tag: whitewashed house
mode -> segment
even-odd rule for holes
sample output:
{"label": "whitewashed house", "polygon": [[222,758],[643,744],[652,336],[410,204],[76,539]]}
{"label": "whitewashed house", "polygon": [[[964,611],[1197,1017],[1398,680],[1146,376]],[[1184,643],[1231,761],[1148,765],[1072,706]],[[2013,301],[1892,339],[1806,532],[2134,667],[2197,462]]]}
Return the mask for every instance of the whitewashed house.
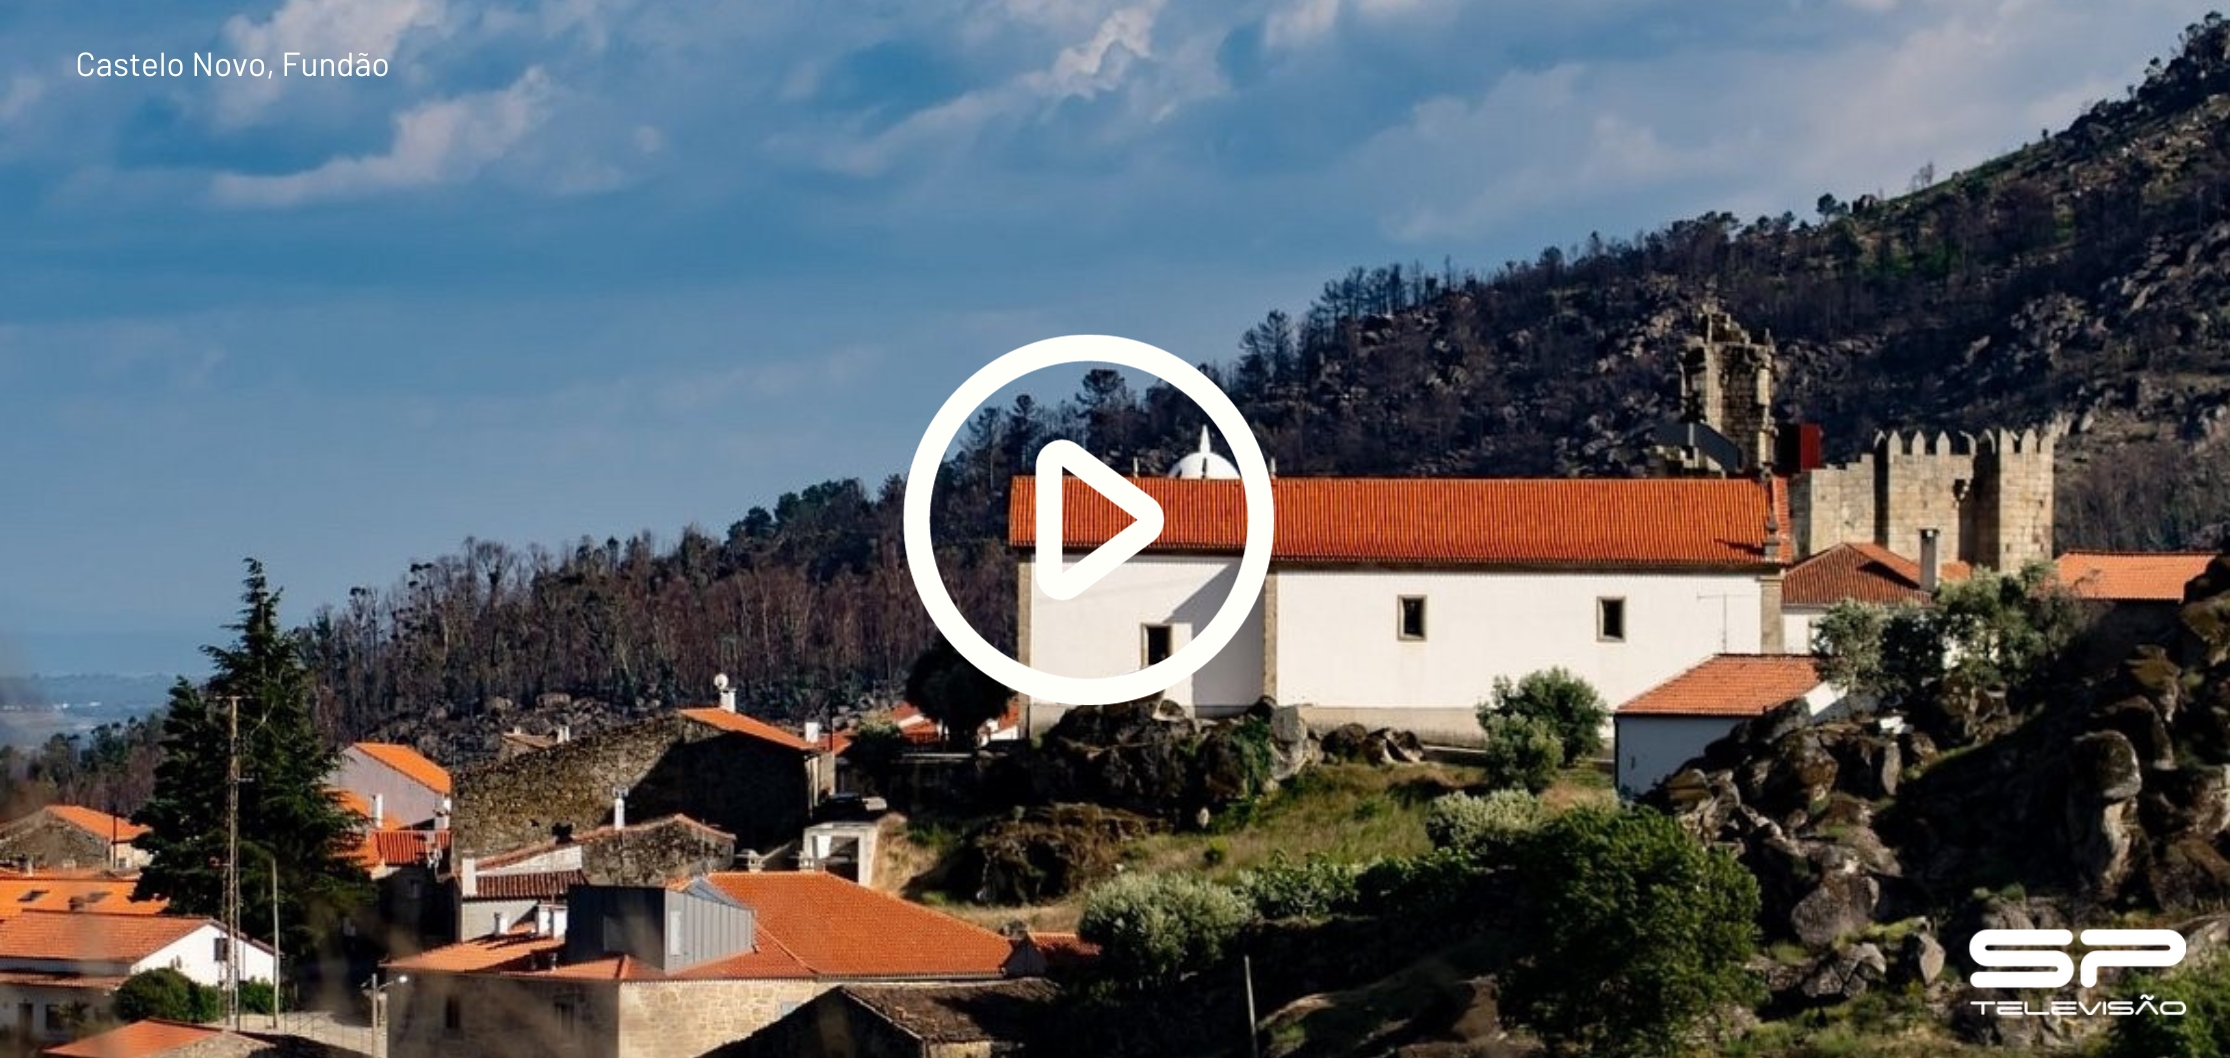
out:
{"label": "whitewashed house", "polygon": [[1800,699],[1813,719],[1831,715],[1847,707],[1843,693],[1821,679],[1815,659],[1807,654],[1717,655],[1621,704],[1613,714],[1616,788],[1623,797],[1640,797],[1742,723]]}
{"label": "whitewashed house", "polygon": [[[0,1033],[17,1040],[44,1044],[74,1039],[91,1018],[107,1011],[116,990],[133,974],[163,968],[174,968],[199,984],[220,987],[225,983],[229,933],[215,920],[199,917],[71,911],[24,911],[0,922]],[[274,958],[268,946],[242,939],[238,949],[241,980],[270,982],[274,977]]]}
{"label": "whitewashed house", "polygon": [[[1210,664],[1166,693],[1205,717],[1234,713],[1266,696],[1296,706],[1319,727],[1353,721],[1453,740],[1477,740],[1475,708],[1497,680],[1560,665],[1591,682],[1611,703],[1621,701],[1717,653],[1781,651],[1780,578],[1789,550],[1781,492],[1775,483],[1746,479],[1376,479],[1281,477],[1272,479],[1277,521],[1271,572],[1239,635]],[[1011,496],[1009,540],[1020,562],[1017,661],[1062,676],[1099,677],[1135,671],[1179,649],[1212,617],[1233,584],[1245,533],[1245,501],[1228,463],[1210,453],[1194,453],[1173,477],[1135,480],[1164,509],[1165,529],[1153,545],[1072,601],[1055,601],[1037,590],[1033,575],[1035,477],[1016,478]],[[1130,524],[1127,514],[1073,479],[1064,498],[1064,544],[1077,559]],[[1059,717],[1064,703],[1032,700],[1028,726],[1041,731]]]}

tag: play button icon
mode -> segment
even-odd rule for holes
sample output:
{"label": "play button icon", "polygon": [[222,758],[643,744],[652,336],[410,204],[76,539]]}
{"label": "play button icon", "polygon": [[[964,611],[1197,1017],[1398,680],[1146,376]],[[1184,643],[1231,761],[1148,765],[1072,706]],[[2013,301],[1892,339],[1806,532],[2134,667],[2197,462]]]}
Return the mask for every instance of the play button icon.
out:
{"label": "play button icon", "polygon": [[[1066,601],[1075,598],[1158,539],[1164,527],[1163,509],[1151,496],[1073,442],[1061,438],[1045,445],[1037,455],[1035,502],[1036,544],[1035,579],[1040,590],[1051,599]],[[1064,471],[1072,473],[1135,520],[1076,564],[1064,569]]]}
{"label": "play button icon", "polygon": [[[949,397],[933,419],[910,464],[903,510],[904,544],[910,574],[927,613],[952,646],[976,668],[1007,687],[1040,700],[1069,705],[1096,705],[1153,698],[1195,673],[1236,636],[1261,593],[1270,562],[1275,520],[1268,467],[1249,424],[1231,400],[1200,370],[1155,346],[1114,336],[1074,335],[1037,342],[1010,352],[977,371]],[[1108,363],[1150,373],[1174,387],[1201,408],[1229,446],[1238,467],[1246,515],[1245,539],[1230,592],[1215,613],[1176,652],[1140,670],[1110,676],[1080,677],[1042,671],[1023,664],[983,638],[963,617],[943,584],[930,528],[932,492],[952,441],[980,406],[1009,384],[1035,371],[1075,363]],[[1167,515],[1157,499],[1071,441],[1056,439],[1043,446],[1035,458],[1033,578],[1038,592],[1057,603],[1076,600],[1163,536]],[[1067,561],[1066,476],[1073,476],[1130,517],[1132,523],[1072,564]],[[1212,487],[1227,487],[1229,482],[1203,482]]]}

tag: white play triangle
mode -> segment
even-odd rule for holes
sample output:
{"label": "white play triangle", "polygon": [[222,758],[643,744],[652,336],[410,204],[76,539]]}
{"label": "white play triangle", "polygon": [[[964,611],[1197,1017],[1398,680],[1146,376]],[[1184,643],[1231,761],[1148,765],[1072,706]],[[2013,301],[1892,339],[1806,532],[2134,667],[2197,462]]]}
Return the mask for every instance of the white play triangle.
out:
{"label": "white play triangle", "polygon": [[[1036,552],[1033,575],[1040,591],[1053,600],[1072,600],[1158,539],[1165,525],[1163,509],[1152,497],[1072,441],[1055,440],[1040,448],[1035,464]],[[1064,567],[1064,472],[1074,475],[1134,519],[1133,523],[1071,566]]]}

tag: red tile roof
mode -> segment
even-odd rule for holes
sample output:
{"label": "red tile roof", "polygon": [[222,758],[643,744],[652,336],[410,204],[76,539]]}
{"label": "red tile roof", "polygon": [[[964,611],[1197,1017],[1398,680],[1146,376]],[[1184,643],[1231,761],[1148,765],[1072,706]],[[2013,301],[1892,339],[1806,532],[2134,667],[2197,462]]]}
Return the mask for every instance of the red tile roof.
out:
{"label": "red tile roof", "polygon": [[1640,715],[1749,717],[1761,715],[1796,698],[1803,697],[1822,683],[1816,661],[1808,655],[1724,655],[1714,656],[1621,705],[1616,712],[1621,717]]}
{"label": "red tile roof", "polygon": [[105,963],[130,963],[139,961],[215,922],[206,918],[185,916],[117,914],[92,911],[77,912],[27,911],[0,922],[0,958]]}
{"label": "red tile roof", "polygon": [[366,755],[442,795],[451,794],[451,779],[447,771],[412,748],[398,744],[375,742],[357,742],[353,747]]}
{"label": "red tile roof", "polygon": [[2060,556],[2056,561],[2058,579],[2080,598],[2116,601],[2182,602],[2186,584],[2204,572],[2215,556],[2213,552],[2127,552],[2071,551]]}
{"label": "red tile roof", "polygon": [[[1885,604],[1928,601],[1929,594],[1921,590],[1919,564],[1873,543],[1844,543],[1812,555],[1788,570],[1784,578],[1783,599],[1784,605],[1825,607],[1847,600]],[[1964,580],[1971,575],[1971,567],[1961,561],[1940,564],[1939,579],[1946,582]]]}
{"label": "red tile roof", "polygon": [[26,971],[0,971],[0,985],[17,985],[33,987],[77,988],[108,992],[120,987],[127,978],[121,976],[87,975],[74,973],[24,970]]}
{"label": "red tile roof", "polygon": [[426,862],[429,848],[437,852],[451,847],[451,830],[396,830],[390,829],[366,833],[358,854],[359,860],[368,867],[413,865]]}
{"label": "red tile roof", "polygon": [[392,972],[491,972],[529,969],[538,955],[563,952],[564,939],[560,937],[538,936],[532,932],[532,922],[526,922],[504,934],[479,938],[432,949],[384,964]]}
{"label": "red tile roof", "polygon": [[1083,939],[1077,933],[1029,931],[1024,935],[1027,942],[1039,952],[1049,968],[1062,969],[1081,967],[1097,960],[1101,953],[1100,946]]}
{"label": "red tile roof", "polygon": [[724,872],[704,876],[711,885],[754,910],[762,948],[777,947],[815,976],[858,978],[948,978],[1000,976],[1013,949],[1007,938],[941,913],[821,872]]}
{"label": "red tile roof", "polygon": [[44,1053],[53,1058],[149,1058],[226,1034],[224,1029],[152,1019],[133,1022],[115,1029],[69,1043],[48,1048]]}
{"label": "red tile roof", "polygon": [[744,735],[803,752],[813,752],[815,747],[796,734],[748,716],[714,707],[696,707],[682,710],[682,714],[690,719],[725,731]]}
{"label": "red tile roof", "polygon": [[68,912],[72,900],[82,900],[84,909],[110,915],[133,915],[148,916],[162,913],[168,905],[164,900],[133,901],[132,896],[137,880],[125,878],[69,877],[8,875],[0,878],[0,920],[12,918],[24,912]]}
{"label": "red tile roof", "polygon": [[475,881],[475,896],[467,899],[540,900],[556,900],[564,898],[572,886],[589,884],[585,871],[571,870],[526,872],[511,874],[477,875]]}
{"label": "red tile roof", "polygon": [[51,804],[15,822],[24,822],[41,814],[75,827],[104,840],[129,842],[146,833],[149,829],[99,809],[69,804]]}
{"label": "red tile roof", "polygon": [[[1273,481],[1275,511],[1274,558],[1293,562],[1441,564],[1563,568],[1755,567],[1762,564],[1768,512],[1768,490],[1747,479],[1376,479],[1283,477]],[[1148,551],[1233,554],[1244,547],[1245,505],[1239,481],[1155,478],[1132,480],[1162,506],[1165,529]],[[1131,518],[1079,480],[1069,477],[1064,502],[1064,543],[1071,548],[1097,546],[1128,526]],[[1035,545],[1034,476],[1015,477],[1010,495],[1009,543],[1018,548]],[[1789,555],[1785,485],[1776,485],[1783,556]]]}

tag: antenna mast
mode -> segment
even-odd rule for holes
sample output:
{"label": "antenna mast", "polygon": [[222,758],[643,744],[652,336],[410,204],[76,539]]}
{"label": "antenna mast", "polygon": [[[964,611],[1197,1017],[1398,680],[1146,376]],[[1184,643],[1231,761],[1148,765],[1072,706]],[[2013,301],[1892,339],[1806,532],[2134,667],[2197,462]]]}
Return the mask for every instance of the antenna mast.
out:
{"label": "antenna mast", "polygon": [[228,746],[226,791],[227,849],[225,873],[224,923],[228,933],[226,940],[226,1015],[228,1026],[236,1032],[240,1027],[239,988],[240,984],[239,945],[240,897],[238,863],[239,841],[239,788],[241,781],[239,749],[239,695],[227,696],[228,707]]}

